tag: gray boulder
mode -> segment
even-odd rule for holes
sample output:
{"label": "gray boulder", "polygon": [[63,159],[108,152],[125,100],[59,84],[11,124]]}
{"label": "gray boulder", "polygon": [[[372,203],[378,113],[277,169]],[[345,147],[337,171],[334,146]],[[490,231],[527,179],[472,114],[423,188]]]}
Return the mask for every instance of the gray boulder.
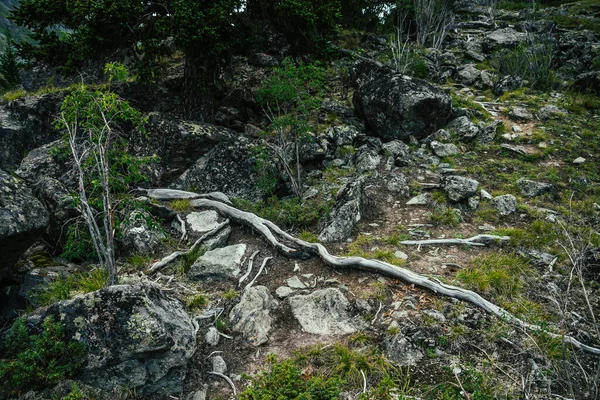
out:
{"label": "gray boulder", "polygon": [[196,341],[193,324],[180,301],[162,292],[157,285],[117,285],[56,303],[28,317],[29,323],[39,326],[46,317],[52,316],[63,324],[67,337],[75,339],[85,344],[88,352],[84,370],[77,378],[90,385],[108,391],[125,386],[136,389],[137,394],[142,395],[159,392],[176,393],[181,391],[188,360],[196,349]]}
{"label": "gray boulder", "polygon": [[554,118],[563,118],[568,114],[567,110],[558,107],[554,105],[547,105],[539,109],[537,114],[538,118],[545,121],[546,120]]}
{"label": "gray boulder", "polygon": [[264,286],[256,286],[248,289],[244,292],[239,303],[232,309],[229,316],[230,320],[233,324],[234,331],[241,332],[248,341],[256,347],[268,341],[268,334],[274,320],[269,313],[279,304],[271,295],[268,288]]}
{"label": "gray boulder", "polygon": [[533,197],[541,195],[547,193],[551,192],[555,187],[551,184],[539,182],[523,178],[521,178],[515,182],[520,189],[522,194],[527,197]]}
{"label": "gray boulder", "polygon": [[165,233],[156,226],[153,222],[152,216],[147,212],[143,210],[134,210],[129,215],[123,225],[122,234],[122,241],[126,252],[131,254],[135,253],[140,254],[153,254],[161,244],[161,240],[166,238]]}
{"label": "gray boulder", "polygon": [[519,32],[511,28],[502,28],[489,33],[485,36],[482,45],[483,51],[487,53],[506,48],[513,48],[518,44],[527,40],[527,33]]}
{"label": "gray boulder", "polygon": [[459,153],[459,150],[457,146],[451,143],[442,143],[435,141],[431,141],[430,145],[435,155],[439,157],[443,157],[455,155]]}
{"label": "gray boulder", "polygon": [[530,121],[534,119],[534,115],[525,108],[523,107],[512,106],[509,112],[509,115],[512,119],[520,121]]}
{"label": "gray boulder", "polygon": [[358,136],[359,132],[355,126],[349,125],[339,125],[327,128],[325,133],[328,139],[332,141],[335,145],[339,147],[352,144]]}
{"label": "gray boulder", "polygon": [[509,215],[515,212],[516,210],[517,201],[516,197],[510,194],[494,197],[491,201],[492,206],[498,211],[501,216]]}
{"label": "gray boulder", "polygon": [[288,301],[294,316],[298,321],[305,332],[321,335],[341,335],[353,333],[366,326],[365,322],[358,316],[353,315],[351,304],[338,288],[328,288],[327,289],[319,290],[307,295],[299,295],[288,297]]}
{"label": "gray boulder", "polygon": [[480,132],[480,127],[471,121],[468,117],[463,115],[452,120],[446,125],[446,129],[457,135],[462,138],[467,139],[471,139],[477,136]]}
{"label": "gray boulder", "polygon": [[361,220],[363,209],[363,198],[364,178],[361,177],[345,185],[340,189],[337,202],[331,214],[329,223],[322,229],[318,237],[320,242],[341,242],[351,237],[354,228],[357,222]]}
{"label": "gray boulder", "polygon": [[356,168],[359,173],[361,173],[376,170],[381,161],[381,157],[379,155],[377,150],[366,148],[361,148],[358,152],[356,159]]}
{"label": "gray boulder", "polygon": [[354,95],[353,102],[358,114],[364,117],[367,126],[375,135],[388,140],[398,139],[406,140],[412,135],[418,139],[426,137],[449,120],[451,113],[451,100],[449,95],[440,89],[420,79],[415,79],[399,74],[394,74],[370,81],[358,88]]}
{"label": "gray boulder", "polygon": [[400,366],[415,366],[424,356],[423,352],[405,336],[401,334],[396,335],[387,339],[384,344],[386,357]]}
{"label": "gray boulder", "polygon": [[600,93],[600,71],[592,71],[583,73],[577,76],[575,82],[573,83],[573,87],[582,92],[589,91],[593,93]]}
{"label": "gray boulder", "polygon": [[399,194],[402,197],[408,197],[410,194],[409,179],[397,169],[390,174],[390,178],[387,182],[387,189],[391,192]]}
{"label": "gray boulder", "polygon": [[54,129],[52,125],[55,117],[58,113],[64,94],[59,92],[41,95],[28,96],[12,101],[5,105],[0,106],[0,169],[13,170],[20,163],[24,156],[28,152],[58,138],[58,134]]}
{"label": "gray boulder", "polygon": [[12,176],[0,169],[0,281],[11,272],[14,265],[19,258],[44,232],[49,223],[49,213],[25,185],[22,180]]}
{"label": "gray boulder", "polygon": [[206,123],[183,121],[155,111],[148,116],[148,136],[139,135],[129,138],[133,153],[146,156],[156,155],[160,157],[159,163],[151,165],[154,183],[161,188],[170,183],[194,165],[198,159],[213,150],[217,144],[224,142],[231,142],[236,135],[232,130]]}
{"label": "gray boulder", "polygon": [[203,193],[219,191],[230,197],[237,197],[252,201],[262,198],[262,190],[259,184],[259,177],[256,171],[256,155],[254,149],[254,143],[246,138],[241,136],[234,140],[228,141],[221,141],[207,152],[203,150],[199,152],[193,165],[177,178],[169,187],[173,189],[187,190],[194,187],[196,192]]}
{"label": "gray boulder", "polygon": [[479,79],[481,75],[481,71],[479,71],[474,65],[470,64],[460,69],[457,73],[459,81],[465,85],[472,85]]}
{"label": "gray boulder", "polygon": [[523,80],[519,77],[510,75],[506,75],[501,77],[494,85],[492,89],[493,95],[500,96],[504,94],[521,88],[524,84]]}
{"label": "gray boulder", "polygon": [[479,183],[475,180],[459,176],[452,175],[444,177],[442,181],[443,188],[447,195],[449,199],[456,202],[464,200],[474,196],[477,194],[477,190]]}
{"label": "gray boulder", "polygon": [[188,274],[188,278],[192,280],[219,279],[236,278],[240,273],[240,269],[243,257],[246,251],[246,244],[238,244],[234,245],[215,249],[207,252],[196,260],[194,264],[192,265]]}
{"label": "gray boulder", "polygon": [[413,159],[413,153],[409,146],[403,142],[399,140],[393,140],[389,142],[382,145],[382,149],[385,155],[388,155],[393,157],[396,165],[400,166],[404,166],[410,164]]}

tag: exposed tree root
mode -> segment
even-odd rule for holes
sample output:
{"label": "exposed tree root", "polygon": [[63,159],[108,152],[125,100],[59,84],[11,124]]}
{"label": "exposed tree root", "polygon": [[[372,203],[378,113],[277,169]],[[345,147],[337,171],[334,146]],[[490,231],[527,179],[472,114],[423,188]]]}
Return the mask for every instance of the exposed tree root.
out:
{"label": "exposed tree root", "polygon": [[[243,211],[218,201],[207,199],[199,198],[191,201],[194,208],[207,208],[215,210],[227,218],[258,231],[272,246],[288,256],[302,258],[310,254],[316,254],[328,265],[338,268],[355,268],[372,272],[376,272],[399,279],[424,289],[473,304],[509,323],[528,331],[544,332],[551,337],[558,338],[578,349],[589,354],[600,356],[600,349],[583,344],[571,336],[558,334],[547,331],[540,326],[528,323],[514,316],[504,309],[492,303],[473,291],[435,281],[409,270],[378,260],[367,259],[360,257],[340,257],[331,255],[321,243],[310,243],[297,238],[289,234],[270,221],[264,219],[252,213]],[[298,247],[294,248],[281,242],[278,238]]]}
{"label": "exposed tree root", "polygon": [[452,238],[448,239],[439,239],[417,240],[406,240],[399,243],[406,245],[436,245],[441,244],[460,245],[481,246],[485,246],[485,242],[486,243],[497,241],[509,241],[511,237],[505,236],[498,236],[485,234],[481,234],[465,239]]}

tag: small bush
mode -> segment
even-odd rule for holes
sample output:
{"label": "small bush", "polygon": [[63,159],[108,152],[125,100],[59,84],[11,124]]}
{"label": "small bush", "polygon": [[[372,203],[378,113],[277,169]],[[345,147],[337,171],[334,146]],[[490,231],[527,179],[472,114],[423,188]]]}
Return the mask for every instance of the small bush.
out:
{"label": "small bush", "polygon": [[491,61],[491,65],[503,74],[517,76],[529,82],[529,87],[542,90],[549,89],[557,82],[557,78],[553,68],[553,59],[554,45],[549,41],[537,40],[530,37],[527,43],[521,43],[515,49],[507,50],[497,53]]}
{"label": "small bush", "polygon": [[341,389],[341,379],[338,377],[326,377],[322,375],[303,375],[301,370],[295,365],[292,360],[288,360],[278,363],[276,357],[272,356],[269,360],[269,369],[260,373],[252,380],[252,384],[243,391],[239,396],[239,400],[261,400],[278,399],[301,400],[337,400]]}
{"label": "small bush", "polygon": [[186,303],[186,308],[190,311],[192,312],[201,309],[205,307],[209,304],[210,300],[207,296],[201,293],[194,296],[188,299]]}
{"label": "small bush", "polygon": [[191,206],[191,201],[188,199],[181,199],[177,200],[173,200],[170,205],[172,209],[179,212],[183,212],[189,210]]}
{"label": "small bush", "polygon": [[252,212],[284,228],[295,228],[300,229],[305,228],[309,228],[316,225],[321,215],[328,215],[330,211],[330,205],[317,199],[304,200],[300,198],[279,199],[278,197],[274,196],[267,199],[256,202],[251,202],[241,199],[233,199],[233,202],[236,207]]}
{"label": "small bush", "polygon": [[454,227],[459,225],[463,219],[461,214],[459,210],[448,207],[436,207],[431,214],[430,221],[435,225],[442,225]]}
{"label": "small bush", "polygon": [[95,250],[88,228],[83,224],[78,222],[69,226],[67,230],[65,243],[63,247],[63,250],[60,256],[65,259],[71,261],[92,261],[97,260],[96,250]]}
{"label": "small bush", "polygon": [[41,334],[31,334],[25,324],[25,318],[18,318],[13,325],[5,335],[2,342],[2,357],[0,357],[0,381],[4,382],[0,390],[0,394],[10,395],[27,390],[53,385],[62,380],[75,376],[82,366],[85,360],[86,351],[84,345],[76,341],[71,341],[66,338],[61,324],[53,321],[52,317],[48,317],[43,321]]}

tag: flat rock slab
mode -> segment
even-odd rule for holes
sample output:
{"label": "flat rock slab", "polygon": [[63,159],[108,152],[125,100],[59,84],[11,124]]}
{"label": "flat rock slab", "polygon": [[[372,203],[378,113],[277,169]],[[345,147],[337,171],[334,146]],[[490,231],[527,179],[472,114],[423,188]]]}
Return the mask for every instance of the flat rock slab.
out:
{"label": "flat rock slab", "polygon": [[233,324],[233,331],[242,332],[245,338],[253,345],[258,346],[268,341],[268,332],[270,331],[273,319],[269,314],[271,310],[277,307],[278,303],[271,295],[268,288],[264,286],[256,286],[250,288],[244,292],[240,301],[232,310],[230,314],[230,320]]}
{"label": "flat rock slab", "polygon": [[326,288],[328,289],[319,290],[307,295],[298,295],[287,298],[294,316],[300,324],[303,330],[309,333],[321,335],[343,335],[353,333],[365,326],[365,322],[361,320],[361,317],[353,314],[351,304],[339,289],[335,288]]}
{"label": "flat rock slab", "polygon": [[195,212],[190,213],[186,216],[186,220],[190,227],[192,231],[202,233],[210,231],[218,226],[219,222],[219,217],[217,212],[213,210],[207,210],[209,211]]}
{"label": "flat rock slab", "polygon": [[240,273],[240,268],[247,246],[244,244],[238,244],[209,251],[197,259],[190,269],[187,277],[192,280],[219,279],[236,278]]}

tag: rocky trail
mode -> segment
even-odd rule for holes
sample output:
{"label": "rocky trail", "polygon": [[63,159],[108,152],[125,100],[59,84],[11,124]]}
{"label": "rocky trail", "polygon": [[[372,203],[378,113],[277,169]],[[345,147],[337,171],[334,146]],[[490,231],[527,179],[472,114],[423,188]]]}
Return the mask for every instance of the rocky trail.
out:
{"label": "rocky trail", "polygon": [[[456,22],[440,49],[419,48],[405,75],[395,70],[388,38],[362,33],[354,48],[351,35],[340,38],[340,57],[326,65],[318,109],[308,117],[311,129],[301,141],[280,144],[279,138],[264,135],[270,123],[255,95],[277,66],[285,67],[282,57],[262,53],[235,59],[226,71],[214,125],[178,117],[180,64],[174,60],[164,81],[151,91],[134,81],[115,86],[115,92],[147,115],[147,136],[127,131],[129,154],[157,158],[143,169],[149,180],[119,199],[117,238],[118,285],[109,286],[85,237],[87,229],[79,220],[74,163],[60,154],[62,140],[52,123],[67,92],[61,89],[29,94],[0,105],[0,314],[6,338],[16,316],[23,316],[29,331],[41,333],[48,316],[63,324],[64,338],[86,344],[86,354],[75,376],[48,387],[13,392],[7,398],[32,399],[67,398],[75,382],[83,397],[93,399],[250,399],[262,371],[276,371],[282,360],[293,360],[304,383],[316,377],[342,377],[344,384],[339,399],[600,399],[600,187],[600,32],[582,28],[599,18],[597,5],[580,2],[536,10],[492,7],[486,2],[455,1]],[[506,60],[523,55],[541,71],[546,50],[551,51],[553,83],[542,90],[535,88],[539,75],[509,73]],[[569,13],[581,19],[579,27],[565,24]],[[394,388],[383,394],[384,377],[390,377]],[[426,75],[417,79],[419,62],[425,66]]]}

